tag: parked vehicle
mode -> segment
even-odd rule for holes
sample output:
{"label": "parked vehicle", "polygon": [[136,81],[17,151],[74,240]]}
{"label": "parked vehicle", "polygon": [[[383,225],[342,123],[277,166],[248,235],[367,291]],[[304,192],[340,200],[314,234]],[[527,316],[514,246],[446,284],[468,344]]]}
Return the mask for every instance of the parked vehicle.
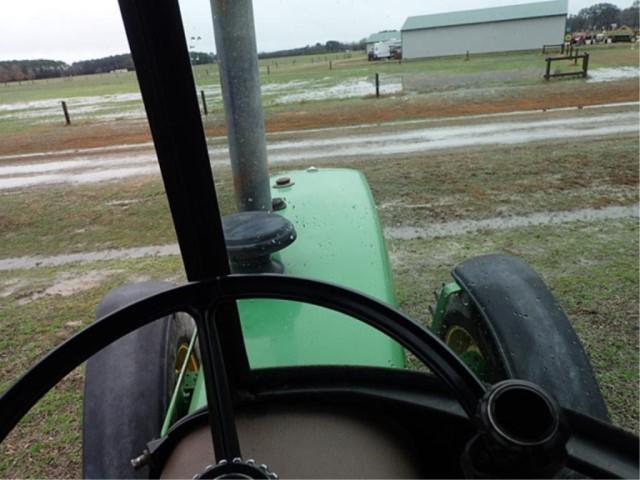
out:
{"label": "parked vehicle", "polygon": [[396,58],[398,52],[401,52],[401,41],[391,40],[393,41],[383,41],[375,43],[373,47],[372,55],[371,59],[374,60],[387,59],[392,58]]}

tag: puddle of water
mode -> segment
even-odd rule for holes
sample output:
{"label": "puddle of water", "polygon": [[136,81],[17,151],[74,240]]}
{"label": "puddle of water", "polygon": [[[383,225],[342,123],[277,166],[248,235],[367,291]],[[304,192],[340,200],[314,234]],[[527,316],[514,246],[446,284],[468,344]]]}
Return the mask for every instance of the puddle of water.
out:
{"label": "puddle of water", "polygon": [[116,167],[124,167],[139,166],[151,163],[157,163],[157,158],[154,151],[131,154],[104,156],[79,157],[69,160],[63,160],[51,162],[44,162],[28,164],[0,166],[0,177],[16,176],[34,173],[50,173],[68,170],[85,170]]}
{"label": "puddle of water", "polygon": [[386,238],[396,240],[426,239],[462,235],[485,230],[501,230],[534,226],[558,224],[573,222],[590,222],[635,217],[639,217],[639,204],[630,206],[620,206],[597,209],[591,208],[567,211],[549,212],[540,212],[521,216],[497,217],[480,220],[461,220],[442,223],[433,223],[427,227],[405,226],[385,228],[384,233]]}
{"label": "puddle of water", "polygon": [[[330,77],[312,80],[299,80],[282,83],[267,83],[261,87],[266,103],[282,104],[309,101],[363,97],[374,93],[373,79],[366,77],[351,78],[334,85]],[[111,95],[69,97],[67,101],[72,117],[79,119],[88,118],[99,121],[109,121],[120,118],[133,119],[145,119],[145,113],[139,92],[131,92]],[[0,120],[29,120],[36,123],[48,123],[60,121],[62,115],[59,99],[48,99],[35,101],[7,103],[0,105]],[[639,69],[632,67],[593,69],[588,80],[598,82],[637,77]],[[397,77],[383,77],[380,88],[382,94],[394,94],[404,91],[402,78]],[[204,90],[211,107],[221,105],[222,99],[220,86],[216,84],[198,85],[198,90]],[[439,77],[434,77],[439,81],[443,80]]]}
{"label": "puddle of water", "polygon": [[[300,135],[311,133],[352,130],[358,130],[388,126],[415,125],[437,123],[445,121],[471,120],[526,115],[539,115],[544,112],[576,111],[580,109],[588,110],[619,107],[638,106],[640,102],[619,102],[578,107],[562,107],[543,110],[529,110],[473,115],[432,118],[352,125],[276,132],[269,133],[267,138],[276,138],[280,136],[293,134]],[[20,154],[0,155],[0,162],[52,156],[59,156],[75,154],[108,153],[113,151],[143,149],[154,146],[152,142],[134,144],[114,145],[99,147],[60,150],[45,152],[39,152]],[[222,147],[212,146],[209,152],[214,155],[229,154],[226,146]],[[226,137],[222,136],[207,137],[208,142],[226,141]]]}
{"label": "puddle of water", "polygon": [[[308,101],[314,101],[330,99],[343,99],[357,97],[362,97],[375,94],[375,86],[372,80],[365,77],[350,79],[335,85],[326,86],[315,84],[307,86],[304,91],[284,95],[276,99],[276,103],[284,104]],[[380,83],[380,94],[394,94],[402,91],[402,84],[397,79],[391,80],[388,79]]]}
{"label": "puddle of water", "polygon": [[142,201],[141,199],[128,199],[126,200],[115,200],[106,202],[105,205],[110,206],[127,206],[138,203]]}
{"label": "puddle of water", "polygon": [[587,82],[606,82],[627,79],[640,77],[640,68],[631,66],[625,66],[627,67],[605,68],[594,69],[589,71]]}
{"label": "puddle of water", "polygon": [[368,143],[385,143],[395,141],[419,140],[424,141],[438,141],[458,138],[462,136],[482,136],[486,134],[504,133],[509,131],[532,130],[542,127],[546,128],[559,126],[573,128],[581,126],[600,125],[609,125],[616,122],[623,123],[629,121],[638,120],[638,115],[634,112],[608,114],[593,117],[566,119],[552,119],[529,122],[494,123],[473,125],[464,125],[448,127],[435,127],[423,129],[414,129],[403,132],[379,133],[323,139],[316,139],[300,141],[286,141],[274,142],[268,147],[270,152],[286,149],[320,147]]}
{"label": "puddle of water", "polygon": [[296,80],[288,82],[280,83],[269,83],[262,85],[261,90],[263,94],[272,94],[270,93],[304,89],[309,85],[310,81],[304,80]]}
{"label": "puddle of water", "polygon": [[[584,117],[554,118],[544,120],[479,123],[440,127],[406,129],[402,131],[382,132],[294,141],[289,140],[271,141],[268,146],[269,162],[274,163],[328,158],[369,157],[384,155],[421,153],[435,150],[486,145],[509,145],[533,142],[638,132],[638,113],[633,111],[618,113],[606,113]],[[142,152],[117,152],[101,155],[81,156],[69,160],[17,165],[0,166],[0,190],[27,187],[42,184],[75,183],[91,183],[159,173],[155,152],[150,149]],[[229,161],[227,145],[215,145],[208,148],[213,165],[226,165]]]}
{"label": "puddle of water", "polygon": [[29,176],[0,178],[0,190],[29,187],[39,185],[46,185],[66,183],[76,184],[95,183],[145,175],[159,174],[159,167],[156,165],[151,165],[129,168],[118,168],[82,173],[57,174],[37,175]]}
{"label": "puddle of water", "polygon": [[[354,130],[392,126],[427,124],[436,123],[447,121],[472,120],[527,115],[539,115],[543,113],[551,113],[555,112],[587,110],[609,108],[633,106],[639,106],[640,102],[622,102],[592,105],[553,108],[541,110],[522,110],[506,112],[455,116],[447,116],[432,118],[393,121],[377,123],[372,123],[334,127],[327,127],[299,130],[289,131],[273,132],[268,134],[269,138],[284,135],[336,131]],[[214,138],[224,138],[222,137],[211,137]]]}
{"label": "puddle of water", "polygon": [[326,158],[336,159],[355,156],[360,157],[371,157],[385,155],[420,153],[435,150],[442,150],[454,148],[487,145],[504,145],[521,144],[559,139],[573,139],[583,137],[612,135],[638,132],[638,126],[632,124],[619,126],[570,128],[552,127],[528,131],[508,131],[488,133],[480,128],[478,132],[468,131],[460,132],[456,135],[411,142],[404,141],[371,141],[367,143],[347,147],[325,148],[321,150],[303,151],[296,153],[276,153],[269,156],[269,161],[273,163],[301,160],[314,160]]}
{"label": "puddle of water", "polygon": [[[76,119],[90,117],[105,121],[117,118],[144,118],[145,114],[140,93],[131,92],[127,93],[92,96],[78,96],[65,99],[67,103],[71,117]],[[44,123],[58,121],[63,117],[59,98],[34,101],[6,103],[0,105],[0,120],[32,120],[37,123]]]}
{"label": "puddle of water", "polygon": [[86,160],[69,160],[67,161],[50,162],[35,164],[18,165],[4,166],[0,166],[0,176],[9,176],[34,173],[39,173],[60,170],[81,168],[90,166],[90,162]]}
{"label": "puddle of water", "polygon": [[[267,103],[281,104],[332,99],[341,99],[367,96],[376,93],[372,77],[353,77],[334,85],[330,77],[313,80],[298,80],[281,83],[267,83],[261,87]],[[66,99],[71,116],[76,119],[89,118],[101,121],[108,121],[119,118],[134,119],[145,119],[145,113],[139,92],[134,92],[115,94],[71,97]],[[0,104],[0,120],[29,120],[36,123],[45,123],[58,122],[62,117],[60,98],[24,102],[17,102]],[[589,82],[603,82],[638,77],[639,72],[637,67],[596,68],[589,73]],[[403,80],[399,77],[383,77],[380,86],[381,94],[394,94],[404,91]],[[197,85],[198,90],[204,91],[210,104],[217,107],[222,104],[221,86],[217,84]],[[433,81],[449,89],[454,82],[452,78],[440,76],[425,77],[430,84],[429,88],[431,92]],[[513,72],[491,72],[483,75],[491,77],[508,75],[527,76],[527,72],[518,70]],[[404,81],[409,85],[415,75],[407,75]],[[467,84],[472,76],[459,76]]]}
{"label": "puddle of water", "polygon": [[[137,101],[141,101],[141,97],[140,93],[124,93],[117,94],[94,96],[84,96],[70,97],[66,103],[76,106],[92,106],[99,103],[113,103]],[[25,102],[19,102],[0,104],[0,112],[5,111],[32,110],[37,110],[51,108],[60,109],[60,99],[47,99]]]}
{"label": "puddle of water", "polygon": [[124,150],[135,150],[143,148],[148,148],[153,146],[153,142],[144,142],[144,143],[112,145],[101,147],[97,147],[74,149],[67,149],[42,152],[37,152],[21,154],[0,155],[0,161],[22,160],[30,158],[37,158],[53,156],[60,156],[74,154],[85,154],[101,152],[103,153]]}
{"label": "puddle of water", "polygon": [[[287,103],[311,100],[336,99],[370,95],[375,93],[372,80],[363,77],[349,79],[336,85],[331,83],[332,78],[323,78],[312,81],[298,80],[281,83],[266,83],[261,89],[267,103]],[[108,121],[121,118],[132,119],[144,119],[146,115],[139,92],[107,95],[70,97],[66,99],[71,117],[78,119],[89,118],[100,121]],[[0,104],[0,121],[19,120],[29,120],[36,123],[48,123],[60,121],[62,114],[59,98],[24,102],[17,102]],[[212,107],[222,106],[222,94],[220,85],[216,84],[197,85],[197,90],[205,92],[208,104]],[[399,79],[385,78],[381,85],[381,93],[386,94],[397,93],[403,89]]]}

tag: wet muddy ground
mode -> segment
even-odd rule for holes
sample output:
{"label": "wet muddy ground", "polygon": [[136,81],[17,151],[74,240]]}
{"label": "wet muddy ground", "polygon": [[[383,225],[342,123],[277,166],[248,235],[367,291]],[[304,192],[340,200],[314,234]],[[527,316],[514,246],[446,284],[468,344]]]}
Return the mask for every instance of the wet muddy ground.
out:
{"label": "wet muddy ground", "polygon": [[[544,90],[528,87],[519,87],[507,91],[499,89],[476,90],[470,93],[464,90],[457,96],[447,92],[411,96],[351,101],[356,103],[328,102],[318,102],[314,104],[302,104],[293,109],[277,108],[266,111],[266,129],[271,133],[332,127],[340,127],[408,120],[439,119],[443,117],[482,115],[489,113],[507,113],[518,111],[536,111],[560,108],[574,108],[613,103],[638,101],[639,91],[637,81],[626,80],[610,83],[605,90],[594,84],[559,82]],[[28,129],[18,129],[4,134],[0,131],[0,156],[55,151],[150,143],[151,138],[145,121],[128,119],[127,121],[103,122],[80,122],[64,128],[63,124],[44,124]],[[214,111],[203,119],[208,135],[214,137],[225,135],[224,118],[220,111]]]}
{"label": "wet muddy ground", "polygon": [[[416,72],[401,74],[383,74],[380,78],[380,95],[400,95],[415,92],[419,93],[448,92],[459,90],[465,95],[479,96],[475,89],[491,87],[510,88],[510,83],[540,81],[541,71],[539,67],[461,74]],[[372,75],[365,76],[357,75],[343,79],[337,79],[330,76],[304,80],[294,80],[277,83],[265,83],[262,87],[262,95],[265,106],[370,97],[375,94],[375,81]],[[138,92],[90,96],[75,96],[64,99],[74,121],[88,120],[102,122],[117,121],[146,118],[141,96]],[[60,99],[51,99],[16,102],[7,101],[0,104],[0,122],[16,120],[28,121],[33,125],[60,122],[61,110]],[[639,67],[624,66],[592,69],[586,81],[593,83],[639,78],[640,72]],[[219,110],[222,105],[222,96],[219,84],[212,83],[197,86],[205,93],[209,108]]]}
{"label": "wet muddy ground", "polygon": [[[375,94],[375,82],[372,76],[357,76],[337,81],[329,76],[311,80],[296,80],[279,83],[268,83],[262,86],[262,98],[266,106],[314,101],[337,100],[367,97]],[[75,96],[64,99],[73,121],[89,120],[99,122],[106,122],[145,118],[145,112],[140,92],[87,96]],[[20,120],[34,125],[60,122],[61,106],[60,99],[54,99],[0,103],[0,122]],[[219,110],[222,106],[222,92],[219,84],[198,85],[198,90],[204,92],[209,108]],[[402,80],[396,76],[382,75],[380,94],[389,95],[403,93]]]}
{"label": "wet muddy ground", "polygon": [[[517,229],[529,227],[567,224],[576,222],[595,223],[610,220],[639,219],[639,205],[579,209],[566,211],[536,212],[525,215],[513,215],[474,220],[470,219],[436,223],[430,223],[426,226],[392,226],[384,229],[384,235],[387,240],[409,240],[451,237],[489,231]],[[181,254],[177,244],[162,245],[117,249],[49,256],[26,256],[0,259],[0,271],[56,267],[81,263],[105,262],[115,260],[127,260],[150,257],[177,256]],[[79,292],[86,287],[87,283],[81,279],[76,283],[70,282],[69,285],[76,285]],[[60,288],[46,289],[44,295],[60,294]],[[425,205],[409,205],[396,203],[393,207],[420,208]],[[11,283],[8,290],[0,291],[0,297],[11,295],[13,287]],[[389,205],[378,208],[385,209]]]}
{"label": "wet muddy ground", "polygon": [[[271,165],[288,162],[305,162],[321,164],[326,161],[337,162],[342,160],[346,166],[351,161],[381,156],[408,155],[424,155],[432,151],[488,145],[515,145],[572,138],[602,137],[637,132],[639,127],[638,104],[629,103],[596,108],[530,113],[514,113],[507,115],[490,115],[435,121],[421,121],[398,123],[354,126],[348,129],[329,129],[271,135],[268,141],[268,156]],[[117,146],[100,149],[86,149],[76,152],[36,152],[30,155],[0,156],[0,191],[47,185],[69,183],[73,184],[94,183],[146,175],[160,175],[152,145],[144,144],[129,147]],[[223,139],[212,138],[209,150],[213,166],[229,164],[228,150]]]}

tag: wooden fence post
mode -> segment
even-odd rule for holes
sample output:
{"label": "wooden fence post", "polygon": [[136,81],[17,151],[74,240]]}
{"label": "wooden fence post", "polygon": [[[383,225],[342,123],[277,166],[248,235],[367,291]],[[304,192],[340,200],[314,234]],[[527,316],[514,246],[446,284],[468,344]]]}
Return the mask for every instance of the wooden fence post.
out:
{"label": "wooden fence post", "polygon": [[61,101],[63,112],[65,119],[65,123],[66,125],[70,125],[71,124],[70,117],[68,112],[67,105],[65,101]]}
{"label": "wooden fence post", "polygon": [[380,96],[380,91],[379,74],[377,73],[375,73],[375,84],[376,94],[376,98],[379,98]]}
{"label": "wooden fence post", "polygon": [[587,52],[585,52],[583,59],[583,78],[585,78],[587,77],[589,62],[589,53]]}
{"label": "wooden fence post", "polygon": [[201,90],[201,96],[203,108],[203,112],[205,116],[208,115],[208,111],[207,107],[205,94],[204,90]]}
{"label": "wooden fence post", "polygon": [[546,63],[547,61],[546,68],[546,72],[544,78],[547,80],[551,79],[550,78],[550,74],[551,60],[550,58],[546,58]]}

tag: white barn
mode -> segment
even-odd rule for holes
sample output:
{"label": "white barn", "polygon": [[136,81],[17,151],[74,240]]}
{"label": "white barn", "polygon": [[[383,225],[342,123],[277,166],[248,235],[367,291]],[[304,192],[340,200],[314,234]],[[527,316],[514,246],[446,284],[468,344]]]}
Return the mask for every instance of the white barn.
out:
{"label": "white barn", "polygon": [[468,51],[472,54],[479,53],[536,49],[541,48],[543,44],[555,44],[562,43],[564,37],[568,4],[568,0],[549,1],[498,7],[408,17],[401,30],[402,40],[403,58],[410,59],[463,54]]}

